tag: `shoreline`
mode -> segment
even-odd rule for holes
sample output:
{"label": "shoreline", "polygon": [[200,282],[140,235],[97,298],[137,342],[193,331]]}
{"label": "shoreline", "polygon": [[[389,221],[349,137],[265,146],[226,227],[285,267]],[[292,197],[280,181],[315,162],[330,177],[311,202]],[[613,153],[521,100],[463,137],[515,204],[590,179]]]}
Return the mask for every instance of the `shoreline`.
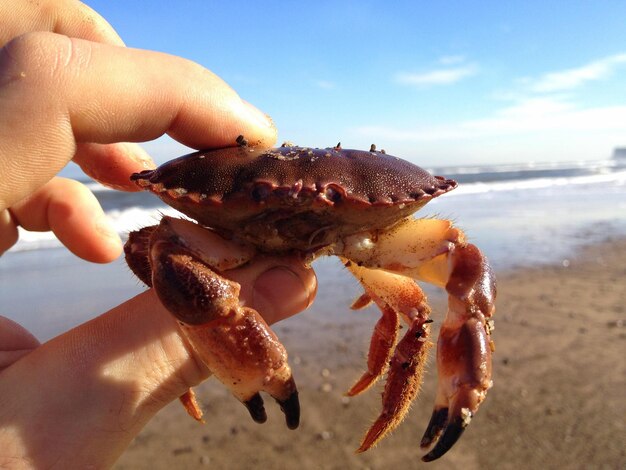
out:
{"label": "shoreline", "polygon": [[[560,263],[505,271],[498,276],[498,310],[495,316],[494,386],[466,433],[444,459],[428,464],[430,468],[487,468],[510,469],[602,467],[619,468],[626,465],[625,428],[626,405],[622,393],[626,384],[626,366],[623,355],[626,338],[626,289],[622,286],[626,273],[626,238],[609,237],[604,242],[591,244]],[[118,462],[115,469],[160,468],[247,468],[258,465],[268,468],[376,469],[420,463],[419,440],[430,416],[436,380],[432,353],[422,390],[404,422],[376,448],[363,454],[354,454],[363,433],[379,412],[381,384],[361,396],[346,400],[343,394],[364,369],[369,334],[378,317],[375,311],[349,312],[348,304],[339,306],[336,314],[316,316],[312,311],[277,324],[276,332],[286,345],[300,391],[303,421],[298,431],[287,430],[277,406],[267,399],[268,422],[262,425],[252,423],[246,411],[217,381],[209,380],[196,389],[208,423],[202,426],[189,419],[178,403],[170,404],[151,421]],[[440,322],[445,297],[431,294],[435,323]],[[311,341],[299,342],[297,330],[308,330]],[[320,289],[320,295],[331,295]]]}

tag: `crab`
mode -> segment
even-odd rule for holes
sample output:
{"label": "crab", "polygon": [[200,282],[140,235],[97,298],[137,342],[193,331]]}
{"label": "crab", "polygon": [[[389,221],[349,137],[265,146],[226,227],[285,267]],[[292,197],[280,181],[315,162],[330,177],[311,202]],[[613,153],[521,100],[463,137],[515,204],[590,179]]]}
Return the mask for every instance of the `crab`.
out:
{"label": "crab", "polygon": [[[298,147],[288,144],[272,149],[252,147],[240,136],[238,146],[192,153],[130,177],[138,186],[153,193],[189,218],[163,217],[160,224],[132,232],[125,247],[127,263],[141,280],[155,289],[162,304],[178,320],[180,328],[208,369],[247,407],[254,421],[265,422],[266,415],[260,391],[268,392],[279,403],[290,429],[298,427],[300,410],[297,391],[285,349],[258,312],[239,301],[240,284],[229,279],[229,271],[265,257],[297,257],[306,267],[319,255],[337,255],[365,289],[351,307],[356,310],[374,302],[382,312],[371,339],[366,370],[346,394],[352,397],[370,388],[385,372],[388,376],[382,397],[382,412],[365,435],[357,452],[369,450],[401,422],[419,389],[430,343],[430,308],[417,280],[443,287],[448,292],[448,312],[440,327],[437,351],[438,382],[434,410],[420,444],[428,452],[422,459],[429,462],[444,455],[459,439],[491,386],[491,356],[494,346],[491,337],[496,289],[495,278],[485,256],[448,220],[414,218],[412,214],[434,198],[456,188],[456,181],[433,175],[411,163],[372,148],[368,151],[342,149],[340,145],[323,149]],[[191,389],[180,398],[190,415],[201,421],[202,415]],[[207,255],[201,248],[202,242],[222,246],[224,256]],[[408,324],[407,332],[398,340],[400,319]]]}

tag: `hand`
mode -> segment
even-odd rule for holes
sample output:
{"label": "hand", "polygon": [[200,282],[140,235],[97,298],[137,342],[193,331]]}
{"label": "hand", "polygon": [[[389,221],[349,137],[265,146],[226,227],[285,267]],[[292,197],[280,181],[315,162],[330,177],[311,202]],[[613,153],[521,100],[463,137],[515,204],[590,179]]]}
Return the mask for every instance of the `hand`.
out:
{"label": "hand", "polygon": [[[152,166],[151,160],[136,144],[120,143],[150,140],[166,133],[190,147],[205,148],[231,145],[239,133],[257,144],[272,145],[277,134],[269,118],[247,103],[214,74],[192,62],[163,54],[125,48],[110,25],[89,8],[75,1],[59,0],[41,8],[31,2],[0,1],[0,200],[0,254],[16,242],[18,224],[28,230],[52,230],[71,251],[89,261],[106,262],[118,257],[122,243],[108,224],[94,196],[78,182],[54,176],[71,158],[95,179],[114,188],[134,190],[128,181],[129,174]],[[0,467],[105,467],[111,465],[150,418],[166,404],[206,378],[209,372],[193,355],[179,333],[175,322],[149,290],[99,317],[42,345],[15,322],[0,317]],[[271,323],[308,307],[315,292],[315,277],[310,269],[288,262],[271,265],[254,265],[231,273],[243,286],[242,292],[247,302],[258,306]],[[274,288],[280,286],[281,302]]]}

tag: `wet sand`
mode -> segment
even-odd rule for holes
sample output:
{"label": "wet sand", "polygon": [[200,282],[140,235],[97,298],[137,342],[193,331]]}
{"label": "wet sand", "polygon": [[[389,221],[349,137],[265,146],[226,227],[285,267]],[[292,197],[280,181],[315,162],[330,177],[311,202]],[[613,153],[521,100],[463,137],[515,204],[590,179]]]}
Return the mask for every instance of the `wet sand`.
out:
{"label": "wet sand", "polygon": [[[210,380],[196,389],[208,422],[202,426],[189,418],[177,402],[167,407],[143,430],[117,464],[116,469],[206,468],[329,469],[363,469],[404,468],[497,469],[626,468],[626,402],[623,397],[626,385],[626,240],[620,239],[589,247],[559,265],[517,270],[499,275],[498,310],[495,325],[494,387],[462,439],[442,460],[422,465],[419,441],[429,418],[434,397],[435,373],[432,357],[423,389],[403,424],[376,448],[360,455],[354,453],[365,430],[379,412],[381,386],[349,401],[342,394],[363,371],[369,335],[378,315],[374,310],[350,312],[346,300],[358,291],[332,282],[320,287],[320,297],[314,310],[277,325],[276,330],[287,347],[299,388],[302,407],[301,428],[289,432],[277,406],[267,398],[268,422],[262,425],[253,423],[245,410],[218,382]],[[445,298],[440,294],[430,295],[437,324],[440,320]],[[336,310],[322,315],[316,308]]]}

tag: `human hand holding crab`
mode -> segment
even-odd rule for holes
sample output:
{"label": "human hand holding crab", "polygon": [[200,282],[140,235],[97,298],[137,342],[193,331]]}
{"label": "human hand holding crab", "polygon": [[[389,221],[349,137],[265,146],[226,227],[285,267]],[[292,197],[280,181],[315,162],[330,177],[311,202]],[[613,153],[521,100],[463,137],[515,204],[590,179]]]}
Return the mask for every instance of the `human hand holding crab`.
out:
{"label": "human hand holding crab", "polygon": [[[73,253],[92,262],[109,262],[118,256],[122,247],[117,234],[110,228],[94,196],[78,182],[54,176],[72,158],[93,178],[116,189],[137,190],[128,175],[152,167],[151,161],[137,145],[117,142],[150,140],[166,132],[183,143],[200,148],[227,146],[241,131],[267,146],[274,143],[276,132],[269,119],[242,100],[216,76],[196,64],[167,55],[127,49],[112,28],[91,9],[75,1],[49,2],[44,10],[33,2],[0,1],[0,255],[17,241],[17,225],[36,231],[52,230]],[[187,345],[171,316],[163,308],[151,290],[91,321],[42,345],[26,329],[0,316],[0,467],[10,466],[83,468],[92,465],[97,468],[111,465],[156,411],[210,375]],[[265,313],[267,322],[278,321],[307,307],[315,293],[315,275],[300,263],[283,260],[273,264],[254,264],[231,273],[243,285],[242,296]],[[273,285],[280,285],[280,303],[277,292]]]}

